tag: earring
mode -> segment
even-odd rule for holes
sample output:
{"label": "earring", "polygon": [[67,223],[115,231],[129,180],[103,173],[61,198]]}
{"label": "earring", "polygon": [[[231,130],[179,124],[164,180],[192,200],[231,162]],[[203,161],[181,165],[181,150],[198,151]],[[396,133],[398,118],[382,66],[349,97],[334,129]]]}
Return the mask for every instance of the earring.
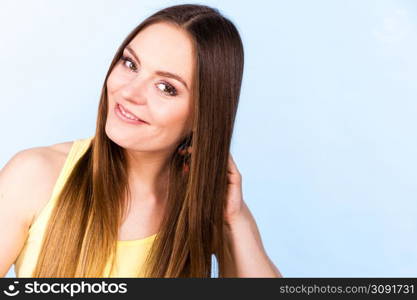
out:
{"label": "earring", "polygon": [[188,166],[190,165],[184,162],[183,167],[183,174],[185,174],[189,173],[189,169],[190,167]]}
{"label": "earring", "polygon": [[179,147],[178,152],[180,155],[185,155],[187,151],[186,150],[187,146],[186,143],[184,143]]}
{"label": "earring", "polygon": [[178,152],[179,154],[183,156],[183,174],[185,174],[189,172],[190,168],[190,162],[192,150],[192,146],[188,144],[192,143],[191,142],[191,136],[184,141],[184,143],[179,147]]}
{"label": "earring", "polygon": [[192,135],[190,136],[188,136],[179,147],[178,149],[178,153],[181,155],[187,156],[187,155],[191,154],[192,147],[191,143],[192,139]]}

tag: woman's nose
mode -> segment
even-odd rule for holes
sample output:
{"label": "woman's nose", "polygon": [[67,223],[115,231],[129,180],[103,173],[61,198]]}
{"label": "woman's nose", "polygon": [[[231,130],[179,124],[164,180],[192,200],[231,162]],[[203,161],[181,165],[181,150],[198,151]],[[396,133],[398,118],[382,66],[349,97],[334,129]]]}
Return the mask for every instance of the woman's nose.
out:
{"label": "woman's nose", "polygon": [[122,97],[126,99],[126,100],[136,104],[145,104],[146,102],[146,94],[147,84],[148,86],[147,80],[142,77],[138,75],[128,83],[124,86],[121,92]]}

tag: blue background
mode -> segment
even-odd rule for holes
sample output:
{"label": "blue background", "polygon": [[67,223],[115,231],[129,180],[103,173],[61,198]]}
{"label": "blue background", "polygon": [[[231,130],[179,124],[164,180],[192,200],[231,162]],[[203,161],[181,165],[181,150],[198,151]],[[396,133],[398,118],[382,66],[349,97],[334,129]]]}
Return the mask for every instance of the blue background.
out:
{"label": "blue background", "polygon": [[[213,6],[234,22],[241,34],[245,49],[245,67],[241,98],[232,145],[232,153],[243,177],[244,196],[257,221],[267,253],[285,277],[417,277],[417,145],[417,1],[368,0],[332,1],[218,1],[193,2]],[[0,150],[0,166],[4,165],[16,152],[31,147],[44,146],[94,135],[99,94],[105,75],[115,51],[127,34],[146,17],[163,7],[187,2],[176,1],[18,1],[3,0],[0,4],[0,80],[1,88],[0,123],[2,142]],[[7,276],[15,276],[12,268]]]}

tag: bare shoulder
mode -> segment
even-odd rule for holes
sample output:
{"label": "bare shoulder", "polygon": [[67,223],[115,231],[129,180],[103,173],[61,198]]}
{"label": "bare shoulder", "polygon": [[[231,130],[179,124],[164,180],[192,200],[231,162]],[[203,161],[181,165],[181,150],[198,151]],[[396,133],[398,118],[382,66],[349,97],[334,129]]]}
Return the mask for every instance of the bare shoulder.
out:
{"label": "bare shoulder", "polygon": [[33,177],[35,175],[41,179],[47,179],[42,175],[47,175],[58,167],[58,168],[64,163],[73,143],[72,141],[70,142],[66,142],[45,146],[29,148],[18,152],[14,155],[1,171],[1,172],[16,173],[23,173]]}
{"label": "bare shoulder", "polygon": [[73,142],[65,142],[61,143],[39,147],[35,147],[19,151],[9,161],[0,171],[0,189],[2,196],[7,203],[14,202],[13,205],[18,206],[15,210],[22,210],[22,218],[24,218],[29,226],[45,205],[52,194],[53,187],[64,164]]}
{"label": "bare shoulder", "polygon": [[36,147],[20,151],[13,156],[0,171],[0,277],[4,276],[18,256],[28,236],[30,226],[51,197],[51,193],[72,143],[70,142],[63,143],[42,147]]}

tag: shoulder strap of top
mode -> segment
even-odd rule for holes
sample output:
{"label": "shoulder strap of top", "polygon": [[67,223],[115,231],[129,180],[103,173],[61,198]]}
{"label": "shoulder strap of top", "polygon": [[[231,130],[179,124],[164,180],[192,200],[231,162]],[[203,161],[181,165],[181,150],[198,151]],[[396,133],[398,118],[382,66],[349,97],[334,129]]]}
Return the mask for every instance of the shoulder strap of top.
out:
{"label": "shoulder strap of top", "polygon": [[63,187],[74,166],[81,157],[87,150],[90,143],[92,137],[88,138],[75,140],[72,145],[60,174],[59,175],[53,190],[52,195],[52,199],[55,199]]}
{"label": "shoulder strap of top", "polygon": [[62,189],[74,166],[79,159],[85,152],[88,148],[93,137],[89,137],[91,138],[79,139],[74,141],[68,154],[64,164],[60,172],[53,189],[51,197],[40,213],[37,217],[32,223],[29,229],[29,235],[33,231],[40,226],[46,225],[47,220],[57,199],[59,194]]}
{"label": "shoulder strap of top", "polygon": [[63,187],[73,168],[77,162],[85,152],[88,148],[93,137],[89,137],[91,138],[79,139],[74,141],[72,146],[67,157],[63,167],[55,185],[52,193],[52,197],[54,200]]}

